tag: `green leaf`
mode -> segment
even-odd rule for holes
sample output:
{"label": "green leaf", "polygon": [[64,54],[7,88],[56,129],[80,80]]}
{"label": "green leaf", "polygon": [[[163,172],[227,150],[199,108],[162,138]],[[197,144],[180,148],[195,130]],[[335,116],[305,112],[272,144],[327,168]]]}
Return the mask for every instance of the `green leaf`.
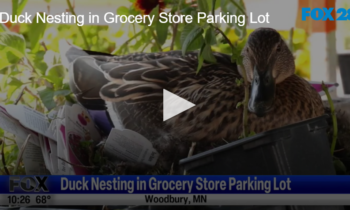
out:
{"label": "green leaf", "polygon": [[199,9],[201,12],[205,12],[207,15],[209,12],[209,0],[201,0],[197,1]]}
{"label": "green leaf", "polygon": [[11,51],[7,51],[6,53],[7,61],[12,64],[17,64],[20,60],[20,58],[19,58]]}
{"label": "green leaf", "polygon": [[[203,32],[203,29],[197,25],[191,24],[187,25],[186,25],[181,35],[183,37],[185,37],[183,42],[182,43],[182,54],[185,55],[185,53],[189,50],[189,46],[196,40],[198,39],[202,41],[203,43],[203,37],[201,36]],[[199,47],[198,45],[198,47],[197,50]]]}
{"label": "green leaf", "polygon": [[[159,11],[159,5],[158,5],[154,8],[153,9],[149,15],[152,17],[154,17],[154,21],[153,21],[151,26],[153,26],[158,22],[157,19],[158,21]],[[148,21],[146,23],[147,27],[149,24],[149,22]],[[146,19],[147,20],[149,20],[147,19]]]}
{"label": "green leaf", "polygon": [[240,39],[243,39],[247,34],[246,27],[244,26],[236,26],[234,30],[235,30],[236,35],[239,36]]}
{"label": "green leaf", "polygon": [[248,137],[256,135],[257,134],[253,131],[251,131],[248,135]]}
{"label": "green leaf", "polygon": [[[6,71],[6,73],[4,73],[2,78],[0,82],[0,86],[2,90],[6,88],[7,86],[7,81],[9,77],[9,75]],[[5,69],[8,70],[8,68]]]}
{"label": "green leaf", "polygon": [[[136,51],[145,43],[148,43],[146,42],[141,39],[139,40],[135,43],[136,44],[131,47]],[[148,36],[150,37],[153,35]],[[152,32],[150,31],[149,31],[150,33]]]}
{"label": "green leaf", "polygon": [[238,9],[241,14],[245,14],[245,8],[244,4],[242,0],[230,0],[231,3]]}
{"label": "green leaf", "polygon": [[21,81],[13,77],[12,77],[10,82],[8,84],[9,88],[7,94],[7,99],[10,99],[15,91],[20,88],[23,84]]}
{"label": "green leaf", "polygon": [[203,44],[198,55],[198,64],[196,73],[198,74],[200,71],[204,62],[203,53],[202,53],[205,46],[205,44]]}
{"label": "green leaf", "polygon": [[6,164],[7,166],[14,165],[17,159],[18,155],[18,150],[19,152],[17,145],[18,144],[13,144],[11,145],[6,145],[5,149],[6,147],[4,154],[5,152],[5,156]]}
{"label": "green leaf", "polygon": [[18,8],[19,4],[18,0],[12,0],[12,15],[13,13],[12,17],[12,21],[16,20],[15,19],[15,15],[18,15]]}
{"label": "green leaf", "polygon": [[[41,38],[42,38],[45,32],[47,24],[41,21],[41,20],[39,17],[38,21],[33,21],[33,23],[29,26],[28,35],[31,46],[32,52],[37,52],[40,46],[39,42]],[[34,17],[35,19],[37,18],[35,17]],[[40,14],[42,14],[41,12]]]}
{"label": "green leaf", "polygon": [[117,15],[129,15],[129,9],[127,7],[123,6],[122,6],[118,8],[117,11]]}
{"label": "green leaf", "polygon": [[123,36],[124,32],[124,30],[119,30],[115,35],[116,38],[119,38]]}
{"label": "green leaf", "polygon": [[244,23],[241,27],[239,24],[242,24],[238,22],[240,21],[229,23],[227,24],[233,27],[236,34],[241,39],[243,39],[246,35],[246,25],[247,21],[244,3],[242,0],[221,0],[221,7],[224,13],[229,13],[229,15],[236,15],[238,18],[239,21],[240,19],[239,15],[240,16],[244,16],[245,24]]}
{"label": "green leaf", "polygon": [[346,167],[342,161],[338,159],[334,159],[336,160],[333,160],[334,167],[337,175],[346,175],[346,171],[347,171]]}
{"label": "green leaf", "polygon": [[209,62],[212,63],[216,63],[216,59],[213,54],[213,52],[211,48],[211,45],[207,44],[206,43],[202,53],[203,55],[204,60]]}
{"label": "green leaf", "polygon": [[168,33],[168,29],[170,25],[169,21],[165,22],[167,23],[162,23],[158,21],[156,25],[156,29],[158,41],[159,44],[162,45],[164,44],[167,38]]}
{"label": "green leaf", "polygon": [[56,107],[56,104],[54,100],[55,92],[55,91],[49,88],[46,88],[46,89],[39,91],[38,92],[40,98],[42,102],[47,109],[49,111]]}
{"label": "green leaf", "polygon": [[8,59],[8,52],[3,52],[5,51],[0,50],[0,61],[1,59],[0,66],[0,70],[1,70],[10,65],[11,65],[11,64]]}
{"label": "green leaf", "polygon": [[69,90],[70,91],[71,90],[70,85],[69,83],[64,83],[62,89],[63,90]]}
{"label": "green leaf", "polygon": [[192,10],[190,15],[192,16],[193,20],[192,24],[198,24],[198,14],[196,10]]}
{"label": "green leaf", "polygon": [[244,104],[242,102],[238,102],[236,106],[236,109],[240,107],[240,106]]}
{"label": "green leaf", "polygon": [[238,45],[236,45],[236,47],[232,49],[231,60],[232,62],[236,62],[237,64],[241,65],[243,61],[243,56],[242,58],[241,53],[246,43],[246,39],[244,39],[244,40],[238,43]]}
{"label": "green leaf", "polygon": [[221,0],[216,0],[215,3],[215,9],[218,9],[220,6]]}
{"label": "green leaf", "polygon": [[200,36],[192,42],[188,48],[187,51],[191,51],[200,49],[200,48],[205,42],[203,36]]}
{"label": "green leaf", "polygon": [[210,45],[214,45],[217,44],[215,33],[214,29],[212,28],[214,27],[210,27],[206,30],[205,39],[205,43]]}
{"label": "green leaf", "polygon": [[44,58],[44,57],[46,53],[45,51],[39,51],[34,54],[28,53],[28,58],[34,66],[36,72],[41,76],[45,75],[46,72],[48,68],[48,65],[45,63]]}
{"label": "green leaf", "polygon": [[243,63],[243,57],[241,54],[236,60],[237,65],[241,65],[242,67]]}
{"label": "green leaf", "polygon": [[28,1],[29,0],[12,0],[12,13],[13,15],[17,15],[21,14]]}
{"label": "green leaf", "polygon": [[204,62],[204,59],[202,54],[201,53],[198,57],[198,64],[196,73],[198,74],[200,71]]}
{"label": "green leaf", "polygon": [[230,3],[229,0],[220,0],[221,6],[221,10],[222,8],[223,12],[227,12],[227,9],[226,8],[229,3]]}
{"label": "green leaf", "polygon": [[12,79],[11,77],[11,81],[7,84],[9,85],[20,86],[24,84],[19,80],[18,79],[13,77]]}
{"label": "green leaf", "polygon": [[3,137],[4,135],[4,130],[0,128],[0,137]]}
{"label": "green leaf", "polygon": [[[175,44],[175,49],[181,49],[182,45],[182,39],[181,41],[182,35],[182,33],[178,33],[180,32],[176,33]],[[180,28],[180,25],[177,26]]]}
{"label": "green leaf", "polygon": [[192,7],[186,7],[182,9],[180,13],[181,14],[187,15],[191,15],[193,11],[194,13],[196,10],[196,8]]}
{"label": "green leaf", "polygon": [[18,14],[21,14],[26,5],[28,1],[29,0],[21,0],[19,4],[18,11],[17,9]]}
{"label": "green leaf", "polygon": [[243,78],[239,79],[237,78],[236,77],[235,82],[237,85],[237,86],[241,86],[242,85],[244,81],[243,82]]}
{"label": "green leaf", "polygon": [[6,26],[4,23],[0,23],[0,32],[9,32],[10,31]]}
{"label": "green leaf", "polygon": [[158,52],[158,48],[156,46],[152,46],[151,48],[151,52]]}
{"label": "green leaf", "polygon": [[10,50],[15,55],[19,58],[23,58],[25,54],[26,44],[23,36],[22,35],[11,32],[1,32],[0,35],[0,50]]}
{"label": "green leaf", "polygon": [[69,95],[71,92],[69,88],[69,90],[65,89],[63,89],[55,91],[54,95],[56,96],[60,95],[65,96]]}
{"label": "green leaf", "polygon": [[58,89],[62,87],[62,84],[64,79],[66,75],[66,70],[63,65],[58,64],[51,67],[46,71],[46,76],[44,77],[54,84],[55,89]]}

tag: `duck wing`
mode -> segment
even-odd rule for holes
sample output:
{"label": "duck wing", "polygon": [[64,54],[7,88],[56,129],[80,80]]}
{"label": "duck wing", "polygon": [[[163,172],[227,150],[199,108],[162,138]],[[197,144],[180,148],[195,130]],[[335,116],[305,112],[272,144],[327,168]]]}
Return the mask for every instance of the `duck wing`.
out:
{"label": "duck wing", "polygon": [[[217,57],[224,61],[223,65],[205,64],[199,75],[196,73],[197,65],[197,52],[188,53],[187,56],[182,56],[180,51],[171,51],[173,52],[130,55],[126,57],[117,57],[95,56],[96,64],[109,82],[102,86],[100,90],[100,96],[106,103],[110,114],[118,113],[120,116],[110,116],[115,126],[118,124],[141,133],[152,138],[156,136],[163,136],[165,132],[173,131],[177,130],[182,132],[174,132],[183,136],[189,133],[202,131],[200,126],[193,126],[201,120],[189,119],[188,123],[181,122],[194,117],[195,113],[202,113],[210,103],[211,96],[215,96],[220,92],[224,91],[230,92],[237,72],[233,70],[235,66],[231,64],[229,56],[218,54]],[[163,89],[173,93],[195,104],[200,104],[198,111],[185,111],[181,116],[177,116],[168,121],[163,122]],[[231,85],[225,91],[221,85],[226,83],[231,80]],[[187,126],[185,130],[181,126]],[[121,119],[117,123],[116,119]],[[231,94],[235,94],[233,90]]]}
{"label": "duck wing", "polygon": [[188,61],[184,60],[180,64],[179,59],[175,59],[171,57],[166,57],[155,60],[133,61],[120,61],[120,58],[115,58],[112,60],[104,60],[108,57],[94,57],[99,68],[109,82],[100,88],[100,96],[106,103],[108,108],[108,112],[112,115],[111,118],[115,126],[119,126],[134,130],[150,138],[158,138],[164,130],[162,119],[162,113],[163,89],[172,89],[169,85],[171,80],[178,78],[187,73],[190,67]]}
{"label": "duck wing", "polygon": [[[89,108],[107,109],[115,127],[130,129],[140,133],[148,138],[155,139],[169,132],[173,134],[185,135],[191,132],[199,136],[191,140],[200,139],[204,137],[203,127],[199,125],[200,121],[213,119],[222,114],[220,109],[221,105],[227,105],[222,111],[233,110],[236,104],[231,99],[236,93],[232,88],[235,84],[235,78],[239,77],[236,65],[231,63],[230,56],[216,52],[217,64],[204,64],[199,74],[196,73],[198,63],[197,52],[191,52],[182,57],[181,51],[174,51],[155,53],[137,53],[124,56],[114,56],[75,49],[70,51],[74,55],[70,55],[70,64],[68,68],[70,72],[71,86],[80,103]],[[163,123],[163,88],[199,106],[194,109],[190,109]],[[222,100],[229,100],[227,104],[216,101],[220,104],[210,103],[216,96],[223,96]],[[224,119],[220,118],[218,126],[223,123]],[[195,114],[204,114],[196,119]]]}

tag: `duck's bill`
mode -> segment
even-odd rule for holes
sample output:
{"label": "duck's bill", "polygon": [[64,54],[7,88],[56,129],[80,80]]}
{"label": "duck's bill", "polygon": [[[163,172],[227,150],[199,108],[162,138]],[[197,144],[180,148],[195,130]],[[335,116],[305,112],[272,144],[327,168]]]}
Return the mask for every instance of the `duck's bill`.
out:
{"label": "duck's bill", "polygon": [[250,112],[255,113],[258,117],[262,117],[264,116],[272,109],[275,96],[275,89],[276,87],[271,71],[265,71],[261,72],[256,70],[256,67],[254,71],[254,76],[252,82],[250,99],[249,101],[248,108]]}

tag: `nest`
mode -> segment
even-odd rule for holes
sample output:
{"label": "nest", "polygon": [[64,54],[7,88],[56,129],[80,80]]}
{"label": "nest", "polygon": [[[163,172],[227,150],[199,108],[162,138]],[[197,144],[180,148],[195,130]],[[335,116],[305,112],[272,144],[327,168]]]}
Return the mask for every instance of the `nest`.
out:
{"label": "nest", "polygon": [[[227,143],[228,142],[223,141],[219,143],[215,142],[196,142],[195,147],[192,146],[192,142],[187,140],[175,139],[162,144],[160,140],[159,143],[154,145],[154,147],[159,153],[159,157],[157,163],[153,166],[149,166],[142,163],[130,162],[122,160],[122,159],[111,162],[103,153],[103,146],[95,149],[94,156],[94,160],[93,164],[95,168],[92,174],[105,175],[111,175],[109,174],[118,175],[180,175],[184,174],[184,172],[179,165],[180,160],[189,156],[203,152],[217,147]],[[191,149],[194,149],[194,153],[192,154]]]}
{"label": "nest", "polygon": [[[153,166],[148,166],[146,164],[113,159],[112,162],[103,152],[103,144],[98,145],[100,146],[92,145],[88,146],[90,165],[88,166],[80,166],[91,169],[91,174],[98,175],[179,175],[184,174],[184,172],[179,165],[180,160],[192,155],[191,146],[191,141],[182,139],[170,139],[160,139],[152,143],[154,147],[159,153],[159,157],[157,163]],[[340,109],[336,109],[336,114],[338,125],[337,143],[334,155],[334,161],[337,173],[338,174],[350,174],[350,114],[345,111]],[[197,142],[193,154],[197,154],[217,147],[228,143],[224,140],[221,142],[209,142],[205,141]],[[329,125],[327,131],[330,146],[333,138],[333,122],[331,116],[331,111],[329,107],[325,107],[325,114],[328,115],[327,121]]]}

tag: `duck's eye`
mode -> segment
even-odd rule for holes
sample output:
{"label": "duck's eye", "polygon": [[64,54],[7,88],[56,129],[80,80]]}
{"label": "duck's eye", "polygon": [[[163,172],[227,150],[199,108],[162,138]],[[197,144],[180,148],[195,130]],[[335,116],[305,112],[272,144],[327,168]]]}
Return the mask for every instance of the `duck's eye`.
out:
{"label": "duck's eye", "polygon": [[280,52],[281,50],[281,48],[279,44],[276,49],[277,52]]}

